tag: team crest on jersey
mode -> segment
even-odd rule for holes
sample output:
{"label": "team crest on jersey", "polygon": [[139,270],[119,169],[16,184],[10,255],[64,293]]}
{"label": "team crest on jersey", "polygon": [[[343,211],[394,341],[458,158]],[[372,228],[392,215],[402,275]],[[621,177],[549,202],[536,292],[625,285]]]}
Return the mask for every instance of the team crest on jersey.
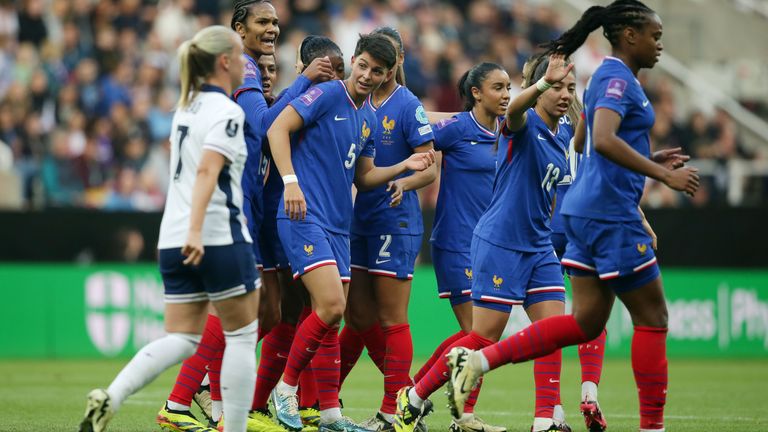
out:
{"label": "team crest on jersey", "polygon": [[610,80],[606,89],[605,97],[611,97],[616,99],[620,99],[622,98],[627,86],[627,83],[624,79],[615,78]]}
{"label": "team crest on jersey", "polygon": [[473,273],[471,269],[469,268],[465,268],[464,271],[464,273],[468,280],[472,280],[473,278]]}
{"label": "team crest on jersey", "polygon": [[492,280],[494,284],[494,288],[496,289],[500,289],[500,288],[503,283],[503,278],[499,277],[498,276],[494,274]]}
{"label": "team crest on jersey", "polygon": [[645,255],[647,251],[647,244],[643,244],[639,243],[637,244],[637,248],[638,252],[642,255]]}
{"label": "team crest on jersey", "polygon": [[317,87],[313,87],[300,97],[300,99],[305,105],[309,106],[323,94],[323,91]]}
{"label": "team crest on jersey", "polygon": [[396,123],[394,119],[388,119],[388,116],[384,116],[384,118],[382,121],[382,125],[384,129],[384,134],[388,134],[387,135],[391,134],[393,129],[394,129]]}
{"label": "team crest on jersey", "polygon": [[314,247],[313,245],[306,245],[306,243],[303,247],[304,251],[308,257],[313,255]]}
{"label": "team crest on jersey", "polygon": [[239,126],[239,124],[233,119],[229,119],[226,126],[225,131],[228,137],[234,137],[237,133]]}
{"label": "team crest on jersey", "polygon": [[430,124],[426,113],[422,105],[418,106],[415,113],[415,117],[418,122],[424,125]]}
{"label": "team crest on jersey", "polygon": [[364,120],[362,127],[361,136],[363,141],[367,140],[369,138],[371,131],[371,129],[367,126],[367,122],[365,121]]}

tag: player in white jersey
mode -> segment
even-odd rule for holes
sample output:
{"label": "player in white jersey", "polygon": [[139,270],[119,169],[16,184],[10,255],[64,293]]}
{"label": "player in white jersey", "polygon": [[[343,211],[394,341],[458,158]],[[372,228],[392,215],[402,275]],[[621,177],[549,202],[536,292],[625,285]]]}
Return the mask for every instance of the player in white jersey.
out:
{"label": "player in white jersey", "polygon": [[[243,133],[244,112],[228,96],[242,81],[244,67],[242,41],[232,30],[222,26],[212,26],[202,30],[179,48],[181,96],[174,118],[172,134],[171,183],[159,238],[159,262],[165,288],[165,327],[167,335],[145,346],[123,369],[106,390],[98,389],[89,392],[85,416],[80,425],[80,432],[101,432],[127,397],[141,389],[165,370],[193,354],[200,340],[210,300],[220,317],[226,341],[221,377],[221,384],[224,402],[224,428],[229,432],[246,431],[246,421],[255,384],[255,350],[257,337],[258,285],[250,239],[242,212],[242,192],[240,181],[247,154]],[[196,428],[208,432],[214,429]]]}

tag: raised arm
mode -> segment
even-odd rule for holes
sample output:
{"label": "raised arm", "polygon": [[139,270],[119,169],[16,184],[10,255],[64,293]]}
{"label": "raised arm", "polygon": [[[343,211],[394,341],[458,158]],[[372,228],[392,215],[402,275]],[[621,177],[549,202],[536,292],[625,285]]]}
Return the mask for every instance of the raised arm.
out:
{"label": "raised arm", "polygon": [[527,118],[526,111],[535,104],[539,96],[553,85],[559,82],[567,76],[573,67],[573,63],[565,65],[565,57],[561,54],[554,54],[549,57],[548,67],[543,78],[522,91],[518,96],[509,103],[506,115],[506,125],[508,130],[513,131],[518,131],[524,126]]}

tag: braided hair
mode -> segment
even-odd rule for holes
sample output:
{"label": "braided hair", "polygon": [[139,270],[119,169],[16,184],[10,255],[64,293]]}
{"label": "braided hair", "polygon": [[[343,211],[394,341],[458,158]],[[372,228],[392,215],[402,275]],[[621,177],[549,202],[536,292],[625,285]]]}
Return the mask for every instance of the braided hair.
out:
{"label": "braided hair", "polygon": [[248,15],[249,15],[251,6],[260,3],[265,3],[269,0],[235,0],[233,6],[234,11],[231,20],[231,28],[236,31],[236,24],[240,23],[245,26]]}
{"label": "braided hair", "polygon": [[656,12],[638,0],[616,0],[607,6],[592,6],[584,12],[578,22],[558,38],[542,45],[546,49],[548,54],[557,52],[569,56],[581,46],[592,31],[602,26],[604,35],[614,48],[618,43],[621,32],[628,27],[639,28],[649,21],[649,17]]}

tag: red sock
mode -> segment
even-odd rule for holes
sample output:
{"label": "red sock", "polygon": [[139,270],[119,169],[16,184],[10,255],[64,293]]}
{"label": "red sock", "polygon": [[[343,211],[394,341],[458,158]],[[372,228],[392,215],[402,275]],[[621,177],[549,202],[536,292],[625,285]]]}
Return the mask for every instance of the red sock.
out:
{"label": "red sock", "polygon": [[601,376],[606,339],[606,330],[603,330],[601,334],[595,339],[586,343],[578,345],[578,351],[582,374],[582,382],[590,381],[599,384]]}
{"label": "red sock", "polygon": [[632,366],[638,390],[640,411],[640,429],[662,429],[664,425],[664,408],[667,394],[668,374],[668,364],[666,354],[666,344],[667,328],[656,328],[635,326],[632,344]]}
{"label": "red sock", "polygon": [[382,373],[384,373],[384,361],[386,353],[386,340],[382,329],[379,323],[376,323],[368,329],[358,333],[363,340],[368,351],[368,355]]}
{"label": "red sock", "polygon": [[460,331],[450,336],[446,339],[436,348],[431,356],[428,360],[415,375],[413,381],[416,382],[420,381],[438,360],[444,360],[444,353],[447,347],[451,345],[456,341],[467,335],[466,331],[460,330]]}
{"label": "red sock", "polygon": [[[433,366],[422,379],[417,382],[415,386],[416,394],[423,399],[427,398],[437,390],[447,381],[449,376],[447,362],[445,361],[436,361]],[[443,358],[449,352],[451,348],[460,346],[476,350],[493,344],[493,342],[478,335],[474,332],[470,332],[468,335],[458,340],[444,350]]]}
{"label": "red sock", "polygon": [[384,365],[384,395],[381,406],[380,411],[386,414],[395,414],[396,404],[396,397],[397,391],[401,388],[411,384],[410,371],[413,359],[413,346],[409,323],[390,326],[382,329],[385,336],[386,346],[386,351]]}
{"label": "red sock", "polygon": [[261,349],[261,353],[258,365],[256,384],[252,406],[252,410],[261,409],[266,409],[270,393],[278,382],[286,365],[291,346],[295,333],[295,327],[291,324],[281,322],[270,331],[264,338]]}
{"label": "red sock", "polygon": [[471,392],[465,404],[464,413],[468,414],[472,414],[474,412],[474,408],[477,402],[483,381],[483,376],[478,381],[476,388]]}
{"label": "red sock", "polygon": [[300,407],[311,407],[318,404],[318,391],[316,377],[310,362],[301,373],[299,379],[299,389]]}
{"label": "red sock", "polygon": [[364,342],[359,333],[348,326],[344,326],[339,336],[340,354],[340,358],[341,362],[340,367],[340,376],[339,387],[342,386],[346,378],[358,360],[364,347]]}
{"label": "red sock", "polygon": [[327,331],[320,344],[317,352],[311,361],[311,366],[314,372],[315,381],[317,386],[317,398],[319,401],[320,410],[340,407],[338,394],[339,388],[339,379],[340,359],[338,335],[338,328],[335,327]]}
{"label": "red sock", "polygon": [[287,384],[293,386],[297,386],[300,372],[309,364],[319,348],[321,342],[327,333],[332,330],[330,326],[321,320],[315,312],[312,312],[302,323],[297,329],[290,351],[289,358],[283,376],[283,381]]}
{"label": "red sock", "polygon": [[220,385],[220,375],[224,351],[222,348],[212,359],[210,363],[208,372],[210,389],[210,395],[212,400],[221,401],[222,399]]}
{"label": "red sock", "polygon": [[219,318],[213,315],[209,315],[207,319],[202,338],[194,355],[184,361],[178,375],[176,382],[170,395],[169,400],[183,405],[190,406],[194,395],[198,390],[203,379],[207,372],[207,368],[210,362],[219,352],[222,353],[225,345],[223,333]]}
{"label": "red sock", "polygon": [[535,402],[535,417],[552,418],[554,407],[558,402],[560,390],[560,380],[562,357],[562,353],[559,349],[545,356],[534,359]]}
{"label": "red sock", "polygon": [[586,341],[585,335],[571,314],[550,317],[536,322],[528,327],[482,350],[483,354],[488,361],[491,370],[508,363],[517,363],[543,356],[565,346],[574,345]]}

